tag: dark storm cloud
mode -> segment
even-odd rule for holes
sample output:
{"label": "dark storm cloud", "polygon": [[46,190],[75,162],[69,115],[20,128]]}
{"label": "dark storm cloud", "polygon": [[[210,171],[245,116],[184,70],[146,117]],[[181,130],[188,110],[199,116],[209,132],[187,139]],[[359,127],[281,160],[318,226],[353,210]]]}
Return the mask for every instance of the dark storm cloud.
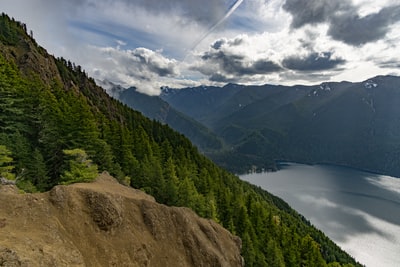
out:
{"label": "dark storm cloud", "polygon": [[227,42],[223,39],[222,39],[215,41],[211,46],[213,49],[218,50],[223,46],[221,45],[223,45]]}
{"label": "dark storm cloud", "polygon": [[279,65],[267,59],[259,59],[255,61],[251,61],[248,57],[241,55],[227,53],[219,50],[220,51],[213,51],[205,53],[202,57],[203,61],[207,61],[207,64],[212,64],[218,66],[221,72],[231,75],[239,75],[237,76],[249,75],[266,74],[279,71],[282,69]]}
{"label": "dark storm cloud", "polygon": [[330,0],[287,0],[283,6],[284,9],[293,15],[291,26],[294,28],[299,28],[307,24],[320,23],[328,21],[332,15],[336,12],[340,11],[344,11],[348,12],[353,9],[347,2],[349,1],[342,1],[338,0],[334,1]]}
{"label": "dark storm cloud", "polygon": [[243,38],[239,37],[237,37],[231,40],[227,40],[223,38],[223,39],[216,40],[212,45],[211,43],[211,48],[216,49],[214,50],[219,50],[222,46],[226,45],[228,47],[240,46],[241,45],[245,42]]}
{"label": "dark storm cloud", "polygon": [[400,20],[400,6],[391,6],[393,7],[382,8],[379,12],[362,17],[358,15],[344,13],[333,17],[329,28],[328,32],[334,39],[342,41],[352,45],[359,45],[378,40],[384,38],[390,29],[390,26],[394,23]]}
{"label": "dark storm cloud", "polygon": [[206,52],[202,57],[203,60],[208,62],[209,63],[217,65],[225,72],[234,74],[238,74],[243,68],[242,61],[243,63],[244,57],[245,56],[233,54],[227,54],[223,51],[215,51],[217,52],[211,51],[213,52]]}
{"label": "dark storm cloud", "polygon": [[252,64],[252,67],[250,73],[253,74],[264,74],[268,73],[275,72],[282,70],[282,68],[277,64],[269,60],[259,59]]}
{"label": "dark storm cloud", "polygon": [[292,70],[307,71],[314,71],[334,69],[340,65],[345,63],[346,61],[340,58],[332,59],[332,52],[316,53],[314,52],[305,57],[295,56],[289,57],[283,60],[282,64],[285,67]]}
{"label": "dark storm cloud", "polygon": [[389,31],[391,26],[400,20],[400,5],[386,7],[375,13],[362,17],[357,13],[357,9],[347,1],[311,0],[287,0],[282,7],[292,15],[292,20],[291,27],[295,29],[310,24],[325,23],[329,24],[328,34],[334,39],[355,46],[364,44],[382,39]]}

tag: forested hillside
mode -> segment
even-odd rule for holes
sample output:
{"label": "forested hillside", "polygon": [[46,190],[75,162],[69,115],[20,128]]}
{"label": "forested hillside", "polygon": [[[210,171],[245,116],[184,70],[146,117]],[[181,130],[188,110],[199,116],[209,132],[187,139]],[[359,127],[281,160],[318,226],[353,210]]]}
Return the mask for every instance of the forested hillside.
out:
{"label": "forested hillside", "polygon": [[223,148],[222,141],[206,127],[193,119],[192,118],[177,111],[166,102],[157,96],[149,96],[139,92],[133,87],[125,89],[122,89],[117,99],[124,103],[130,107],[143,113],[147,117],[168,125],[172,128],[188,137],[194,145],[195,144],[201,151],[210,152],[221,150]]}
{"label": "forested hillside", "polygon": [[106,170],[119,179],[154,196],[158,202],[170,205],[190,207],[201,216],[214,219],[233,233],[241,237],[243,244],[242,254],[247,266],[324,266],[357,265],[353,259],[281,200],[260,189],[243,182],[237,177],[218,167],[202,155],[197,150],[185,137],[156,121],[151,121],[135,111],[111,98],[78,66],[62,58],[56,59],[39,46],[26,32],[26,27],[3,14],[0,19],[0,175],[11,180],[14,176],[19,187],[28,192],[49,190],[56,184],[90,180],[93,172]]}

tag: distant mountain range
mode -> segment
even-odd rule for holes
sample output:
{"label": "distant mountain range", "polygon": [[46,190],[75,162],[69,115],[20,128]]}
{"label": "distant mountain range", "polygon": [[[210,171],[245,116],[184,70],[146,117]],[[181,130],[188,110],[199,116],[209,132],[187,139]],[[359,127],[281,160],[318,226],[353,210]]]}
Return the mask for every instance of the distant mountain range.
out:
{"label": "distant mountain range", "polygon": [[[229,84],[223,87],[204,86],[181,89],[163,88],[161,96],[152,98],[160,103],[152,105],[153,109],[160,111],[168,109],[192,122],[197,121],[210,130],[206,130],[197,123],[182,125],[180,129],[170,123],[170,126],[181,132],[190,129],[194,132],[199,129],[213,137],[213,140],[223,140],[224,145],[207,153],[219,165],[236,172],[244,172],[252,168],[275,168],[274,160],[285,160],[309,163],[332,163],[400,176],[400,77],[390,76],[378,76],[362,82],[355,83],[347,82],[331,82],[310,86],[297,85],[293,86],[270,85],[252,86]],[[141,111],[147,116],[161,120],[154,114],[149,116],[149,105],[142,99],[147,97],[131,89],[122,93],[120,99],[129,105]],[[192,136],[186,135],[195,142]]]}

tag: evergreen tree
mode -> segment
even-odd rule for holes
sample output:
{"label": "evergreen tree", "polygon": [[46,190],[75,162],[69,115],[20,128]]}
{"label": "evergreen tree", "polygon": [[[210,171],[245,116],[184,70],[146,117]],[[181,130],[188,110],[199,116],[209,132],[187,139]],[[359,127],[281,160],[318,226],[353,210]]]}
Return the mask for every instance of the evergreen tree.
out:
{"label": "evergreen tree", "polygon": [[281,267],[285,267],[285,263],[283,253],[282,255],[282,250],[278,247],[277,243],[272,239],[269,239],[267,244],[267,248],[266,255],[268,255],[268,266]]}
{"label": "evergreen tree", "polygon": [[88,157],[85,151],[81,149],[74,149],[70,150],[62,150],[67,158],[66,163],[67,167],[61,176],[61,184],[69,184],[79,182],[89,182],[93,180],[97,177],[98,173],[97,168]]}
{"label": "evergreen tree", "polygon": [[177,205],[178,203],[178,190],[179,180],[176,173],[176,169],[172,158],[170,156],[166,161],[163,168],[164,172],[163,175],[165,179],[165,203],[169,205]]}
{"label": "evergreen tree", "polygon": [[11,173],[14,168],[13,164],[12,166],[13,159],[11,156],[11,152],[8,150],[6,146],[2,145],[0,145],[0,178],[4,178],[10,180],[14,180],[15,178],[15,174]]}
{"label": "evergreen tree", "polygon": [[31,156],[31,160],[27,166],[26,175],[32,182],[32,184],[36,185],[37,189],[40,191],[42,191],[49,187],[47,174],[46,167],[43,156],[42,155],[38,148],[35,148]]}
{"label": "evergreen tree", "polygon": [[21,123],[21,115],[24,115],[20,105],[23,99],[18,96],[18,92],[20,91],[23,86],[23,82],[17,73],[16,66],[8,63],[0,53],[0,130],[3,132],[11,133],[19,129],[20,130],[25,128],[23,123]]}

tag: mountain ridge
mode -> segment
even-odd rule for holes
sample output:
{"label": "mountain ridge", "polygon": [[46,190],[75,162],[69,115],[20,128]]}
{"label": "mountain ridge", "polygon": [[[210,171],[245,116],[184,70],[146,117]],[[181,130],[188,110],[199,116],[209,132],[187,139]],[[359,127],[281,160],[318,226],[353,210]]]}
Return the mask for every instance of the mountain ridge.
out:
{"label": "mountain ridge", "polygon": [[[209,154],[218,164],[236,172],[243,173],[255,166],[262,168],[275,168],[274,161],[280,159],[308,163],[332,163],[396,176],[400,176],[400,172],[396,145],[400,143],[396,136],[400,136],[400,129],[396,128],[400,113],[396,104],[399,99],[398,94],[400,81],[399,77],[389,75],[385,76],[379,75],[360,82],[329,82],[308,86],[297,85],[291,86],[270,85],[258,86],[240,86],[240,90],[228,94],[215,110],[220,110],[221,114],[196,114],[187,110],[188,103],[193,103],[194,110],[200,110],[204,102],[211,103],[212,94],[207,95],[208,90],[177,89],[173,94],[160,96],[178,110],[192,116],[196,120],[201,121],[225,141],[230,150]],[[219,88],[210,90],[224,90],[234,85]],[[238,163],[235,158],[242,157],[242,164]],[[240,105],[241,99],[251,100]],[[179,105],[182,101],[186,105]]]}

